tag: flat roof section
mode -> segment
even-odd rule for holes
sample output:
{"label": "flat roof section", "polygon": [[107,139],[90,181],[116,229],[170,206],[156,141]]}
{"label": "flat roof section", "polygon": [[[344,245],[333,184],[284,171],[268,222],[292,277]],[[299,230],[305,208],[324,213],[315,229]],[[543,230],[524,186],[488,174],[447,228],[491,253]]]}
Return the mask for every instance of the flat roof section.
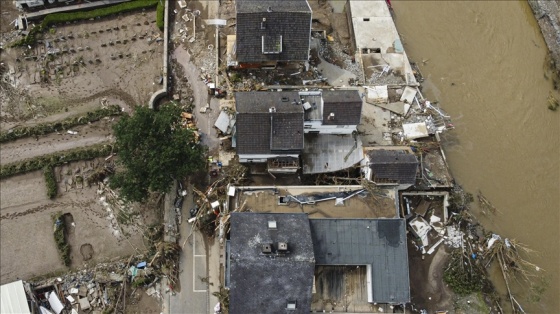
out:
{"label": "flat roof section", "polygon": [[[396,207],[395,190],[389,189],[381,191],[385,194],[371,195],[365,192],[354,195],[356,191],[364,190],[362,186],[356,185],[349,186],[296,186],[260,187],[256,186],[246,187],[236,187],[236,193],[229,201],[229,210],[233,211],[242,207],[246,210],[263,213],[306,213],[312,218],[398,218],[398,212]],[[336,198],[332,198],[322,201],[317,201],[313,204],[301,205],[294,201],[281,204],[280,199],[285,198],[289,195],[297,197],[319,198],[342,192],[347,192],[352,196],[337,204]]]}
{"label": "flat roof section", "polygon": [[[311,311],[318,313],[329,312],[371,313],[372,309],[372,304],[368,302],[367,287],[367,268],[364,266],[315,266],[315,287],[312,300]],[[378,308],[382,305],[378,305],[374,308]],[[389,314],[393,311],[387,311]]]}
{"label": "flat roof section", "polygon": [[309,133],[304,135],[304,153],[302,157],[304,174],[311,174],[333,172],[349,168],[360,162],[363,158],[362,142],[360,138],[352,135],[316,134]]}

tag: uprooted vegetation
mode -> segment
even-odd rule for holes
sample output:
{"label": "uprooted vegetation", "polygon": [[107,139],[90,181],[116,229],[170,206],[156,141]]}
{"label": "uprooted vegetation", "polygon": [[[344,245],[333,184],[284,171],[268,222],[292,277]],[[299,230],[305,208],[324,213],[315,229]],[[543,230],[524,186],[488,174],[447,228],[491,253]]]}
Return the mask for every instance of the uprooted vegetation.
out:
{"label": "uprooted vegetation", "polygon": [[[444,281],[459,295],[468,295],[472,293],[483,293],[492,305],[499,309],[499,313],[504,313],[499,301],[499,297],[490,279],[490,274],[489,270],[492,265],[498,266],[507,290],[507,297],[513,313],[525,313],[511,286],[516,283],[524,287],[529,293],[528,302],[537,302],[547,287],[547,283],[542,274],[543,270],[528,260],[537,253],[514,239],[502,238],[501,236],[485,230],[475,220],[468,211],[474,199],[472,194],[465,192],[458,185],[450,195],[450,204],[451,214],[450,223],[459,227],[462,232],[459,247],[453,250],[447,266],[444,270]],[[477,198],[483,214],[500,213],[480,191]]]}
{"label": "uprooted vegetation", "polygon": [[64,219],[62,212],[58,212],[52,215],[54,226],[54,237],[55,241],[60,257],[66,267],[71,265],[70,247],[66,239],[66,227]]}

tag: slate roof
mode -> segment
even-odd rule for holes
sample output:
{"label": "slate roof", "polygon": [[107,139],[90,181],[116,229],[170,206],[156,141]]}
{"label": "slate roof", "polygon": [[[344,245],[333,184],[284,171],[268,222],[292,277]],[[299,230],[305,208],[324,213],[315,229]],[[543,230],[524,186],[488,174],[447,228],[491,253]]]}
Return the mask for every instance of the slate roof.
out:
{"label": "slate roof", "polygon": [[[334,91],[323,91],[322,94],[324,104],[323,107],[323,125],[358,125],[361,119],[362,105],[362,100],[357,90],[338,90]],[[334,113],[334,120],[329,120],[328,117],[332,113]]]}
{"label": "slate roof", "polygon": [[[284,0],[280,1],[266,0],[236,0],[237,19],[236,52],[237,61],[243,63],[255,63],[269,61],[307,61],[309,56],[311,25],[311,10],[306,0]],[[276,46],[281,37],[281,53],[263,54],[263,46]],[[270,6],[271,12],[267,12]]]}
{"label": "slate roof", "polygon": [[[303,134],[303,123],[304,115],[302,105],[293,104],[294,101],[299,101],[299,96],[297,92],[239,92],[235,94],[237,113],[236,124],[237,154],[260,154],[289,153],[299,154],[303,148],[304,143]],[[270,108],[274,108],[274,112],[270,112]]]}
{"label": "slate roof", "polygon": [[[295,301],[297,308],[289,313],[310,313],[314,268],[313,244],[311,238],[309,220],[306,214],[235,213],[230,216],[231,229],[230,234],[230,301],[229,314],[264,313],[287,313],[286,309],[288,301]],[[289,253],[277,255],[275,253],[278,242],[287,242]],[[263,243],[272,243],[273,253],[267,254],[262,253],[262,247]],[[275,230],[270,230],[267,225],[270,219],[276,221],[277,226]]]}
{"label": "slate roof", "polygon": [[310,219],[311,235],[313,240],[316,265],[371,265],[372,273],[371,281],[373,296],[373,302],[382,303],[403,303],[410,302],[410,287],[405,219]]}
{"label": "slate roof", "polygon": [[415,155],[403,150],[390,150],[378,149],[367,152],[367,154],[370,160],[369,165],[372,170],[373,174],[372,180],[375,182],[377,180],[390,180],[399,184],[414,184],[416,180],[416,174],[418,166],[418,161]]}

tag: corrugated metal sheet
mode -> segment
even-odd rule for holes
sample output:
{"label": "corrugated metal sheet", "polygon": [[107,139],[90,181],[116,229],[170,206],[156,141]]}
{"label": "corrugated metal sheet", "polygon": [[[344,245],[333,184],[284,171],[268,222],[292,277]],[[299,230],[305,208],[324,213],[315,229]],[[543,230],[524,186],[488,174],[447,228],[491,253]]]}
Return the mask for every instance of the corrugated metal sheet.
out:
{"label": "corrugated metal sheet", "polygon": [[11,283],[0,286],[0,313],[5,314],[26,314],[30,312],[25,291],[23,285],[23,281],[19,280]]}

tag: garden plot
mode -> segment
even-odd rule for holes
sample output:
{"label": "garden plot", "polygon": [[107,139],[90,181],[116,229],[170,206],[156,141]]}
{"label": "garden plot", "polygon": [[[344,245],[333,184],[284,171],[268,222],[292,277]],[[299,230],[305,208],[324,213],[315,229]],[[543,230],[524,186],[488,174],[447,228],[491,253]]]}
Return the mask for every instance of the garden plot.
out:
{"label": "garden plot", "polygon": [[88,103],[94,107],[98,107],[100,97],[115,97],[129,106],[147,104],[152,93],[161,88],[163,42],[162,33],[155,25],[155,10],[145,12],[134,12],[91,21],[83,21],[54,27],[46,31],[35,47],[10,48],[5,50],[2,57],[7,66],[7,81],[18,91],[24,90],[25,94],[13,92],[3,96],[6,101],[0,112],[3,121],[28,120],[71,111],[76,107]]}
{"label": "garden plot", "polygon": [[[84,161],[67,164],[61,167],[57,167],[55,171],[59,187],[58,197],[52,202],[47,196],[44,178],[40,170],[0,181],[0,194],[8,197],[2,197],[0,201],[0,236],[1,258],[0,283],[6,283],[21,278],[25,280],[36,276],[67,269],[60,258],[54,240],[52,215],[58,212],[69,213],[73,223],[67,229],[67,240],[71,247],[72,267],[82,266],[86,263],[95,263],[135,253],[137,249],[141,251],[145,250],[142,240],[141,226],[148,223],[145,218],[146,212],[141,215],[129,214],[123,219],[119,218],[115,206],[107,204],[104,198],[105,193],[100,192],[97,185],[88,186],[84,181],[76,180],[80,176],[85,176],[104,164],[103,158],[93,161]],[[113,207],[110,212],[107,207]]]}

